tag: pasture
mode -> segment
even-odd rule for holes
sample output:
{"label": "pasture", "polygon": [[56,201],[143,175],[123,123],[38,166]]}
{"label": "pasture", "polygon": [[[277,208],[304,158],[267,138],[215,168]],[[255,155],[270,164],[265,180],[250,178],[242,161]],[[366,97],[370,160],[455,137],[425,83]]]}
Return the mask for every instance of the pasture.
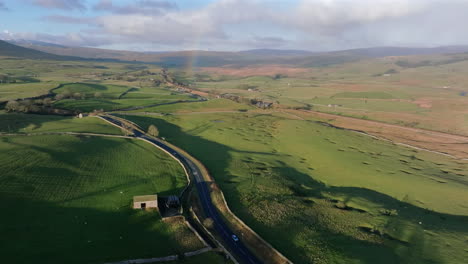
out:
{"label": "pasture", "polygon": [[4,114],[6,113],[0,114],[0,133],[33,133],[56,132],[67,132],[90,133],[106,134],[121,135],[122,133],[120,129],[114,126],[111,126],[104,121],[96,117],[88,117],[82,118],[57,116],[45,115],[19,114],[14,113]]}
{"label": "pasture", "polygon": [[[427,56],[429,55],[406,57],[408,64],[402,63],[402,58],[394,57],[371,59],[316,68],[306,68],[300,73],[285,74],[287,69],[267,72],[256,76],[256,70],[245,71],[243,76],[237,74],[244,69],[223,67],[222,76],[216,69],[200,68],[191,79],[192,85],[203,91],[221,94],[228,93],[250,98],[255,98],[279,102],[281,108],[306,106],[318,111],[381,121],[463,135],[468,135],[468,125],[466,107],[468,103],[467,89],[468,81],[466,77],[468,61],[453,59],[453,55]],[[205,78],[198,78],[201,74]]]}
{"label": "pasture", "polygon": [[463,223],[468,220],[467,202],[468,164],[438,155],[397,146],[362,135],[330,127],[320,122],[295,120],[283,114],[237,113],[194,115],[177,115],[154,118],[145,116],[124,116],[146,128],[151,124],[157,125],[161,136],[192,154],[205,165],[221,187],[233,211],[262,236],[293,261],[299,263],[461,263],[468,257],[465,238],[468,234],[468,229]]}
{"label": "pasture", "polygon": [[9,84],[0,84],[0,102],[19,99],[22,98],[27,98],[39,96],[48,93],[52,89],[59,85],[55,82],[46,82],[44,83],[31,83]]}
{"label": "pasture", "polygon": [[197,99],[187,94],[173,92],[167,89],[153,88],[141,88],[107,84],[76,83],[62,85],[62,87],[54,91],[60,96],[65,97],[53,103],[56,108],[88,112],[102,109],[105,111],[110,111],[134,107],[149,106],[157,104],[161,104],[185,100],[189,101]]}
{"label": "pasture", "polygon": [[39,261],[50,263],[99,263],[129,259],[164,256],[198,249],[204,246],[185,225],[178,223],[171,224],[162,222],[158,214],[151,211],[132,210],[131,205],[132,197],[136,195],[157,193],[161,195],[178,194],[186,184],[186,178],[180,165],[164,153],[144,142],[126,139],[79,136],[2,136],[0,140],[0,195],[2,216],[0,220],[0,233],[2,238],[0,242],[2,261],[6,263],[31,263]]}
{"label": "pasture", "polygon": [[170,113],[174,114],[181,113],[206,112],[227,111],[235,111],[233,112],[242,111],[246,111],[255,109],[254,107],[247,105],[240,104],[227,99],[211,99],[211,100],[200,102],[190,102],[174,104],[156,106],[154,107],[150,107],[139,110],[128,111],[128,113],[137,113],[141,112],[156,113]]}

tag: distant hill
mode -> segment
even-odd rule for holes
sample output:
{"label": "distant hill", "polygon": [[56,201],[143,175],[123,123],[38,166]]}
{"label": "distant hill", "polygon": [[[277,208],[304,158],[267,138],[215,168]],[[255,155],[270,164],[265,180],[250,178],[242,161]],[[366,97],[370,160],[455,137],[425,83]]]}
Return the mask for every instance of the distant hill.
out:
{"label": "distant hill", "polygon": [[32,40],[20,39],[17,39],[13,40],[8,40],[6,41],[11,43],[11,44],[23,46],[33,45],[42,46],[58,47],[65,48],[66,46],[61,45],[57,44],[40,41]]}
{"label": "distant hill", "polygon": [[251,50],[241,51],[237,53],[248,54],[260,55],[275,56],[290,56],[305,55],[309,55],[314,54],[314,52],[302,50],[290,50],[270,49],[255,49]]}
{"label": "distant hill", "polygon": [[34,59],[47,59],[54,60],[63,59],[62,56],[54,55],[56,54],[51,54],[36,50],[14,45],[5,41],[0,40],[0,56],[13,57],[27,58]]}
{"label": "distant hill", "polygon": [[341,51],[329,52],[335,54],[348,54],[358,56],[362,56],[375,58],[375,57],[398,56],[421,55],[448,54],[461,53],[468,53],[468,46],[440,46],[442,47],[426,48],[419,48],[397,47],[380,47],[366,48],[346,50]]}
{"label": "distant hill", "polygon": [[[43,42],[24,40],[10,41],[29,50],[20,52],[18,48],[8,47],[12,54],[23,54],[23,57],[33,56],[36,58],[51,58],[52,54],[72,58],[78,57],[96,60],[107,60],[129,62],[138,62],[151,63],[167,67],[214,67],[227,66],[240,67],[250,65],[279,64],[288,65],[292,65],[300,67],[321,67],[371,58],[391,56],[426,55],[438,54],[461,53],[468,52],[468,46],[451,46],[428,48],[386,47],[381,47],[354,49],[328,52],[315,52],[299,50],[258,49],[235,52],[201,51],[202,50],[167,52],[140,52],[82,47],[70,47]],[[29,49],[34,49],[34,52]]]}

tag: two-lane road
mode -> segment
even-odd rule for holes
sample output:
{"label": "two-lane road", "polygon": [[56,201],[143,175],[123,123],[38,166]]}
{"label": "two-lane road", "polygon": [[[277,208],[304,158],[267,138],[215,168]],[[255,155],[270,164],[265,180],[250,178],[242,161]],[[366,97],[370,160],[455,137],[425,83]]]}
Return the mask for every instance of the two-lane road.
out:
{"label": "two-lane road", "polygon": [[[202,204],[203,211],[208,217],[212,218],[215,229],[220,237],[223,239],[223,244],[231,254],[233,254],[238,261],[242,263],[253,264],[263,263],[256,258],[246,246],[239,240],[235,242],[232,236],[235,235],[226,224],[215,207],[211,199],[209,187],[203,178],[200,168],[188,158],[174,149],[167,145],[164,141],[149,137],[137,130],[133,130],[134,136],[143,139],[152,143],[171,154],[175,158],[179,160],[183,164],[187,171],[195,181],[195,185]],[[124,127],[119,120],[109,116],[99,116],[103,119],[120,127]]]}

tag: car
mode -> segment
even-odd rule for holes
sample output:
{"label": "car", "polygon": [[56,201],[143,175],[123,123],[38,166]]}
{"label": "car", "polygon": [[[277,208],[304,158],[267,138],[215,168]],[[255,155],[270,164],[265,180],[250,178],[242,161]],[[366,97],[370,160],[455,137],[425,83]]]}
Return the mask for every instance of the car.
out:
{"label": "car", "polygon": [[235,235],[233,233],[232,238],[235,242],[238,242],[239,240],[239,238]]}

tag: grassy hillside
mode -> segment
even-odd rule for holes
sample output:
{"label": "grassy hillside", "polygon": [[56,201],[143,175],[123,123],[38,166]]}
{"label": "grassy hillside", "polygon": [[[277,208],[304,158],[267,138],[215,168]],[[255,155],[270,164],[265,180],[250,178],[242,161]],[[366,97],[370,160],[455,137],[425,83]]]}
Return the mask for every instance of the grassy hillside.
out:
{"label": "grassy hillside", "polygon": [[36,59],[57,60],[71,59],[74,57],[70,56],[66,57],[48,53],[40,51],[19,46],[0,40],[0,56],[8,57],[12,57],[32,59]]}
{"label": "grassy hillside", "polygon": [[205,164],[224,192],[231,207],[246,223],[293,261],[299,263],[462,263],[468,256],[464,249],[468,230],[462,222],[467,221],[468,213],[465,205],[468,201],[467,178],[468,164],[443,157],[399,147],[361,135],[325,126],[321,123],[293,120],[285,116],[253,114],[224,114],[182,115],[157,118],[138,116],[125,116],[146,128],[150,124],[157,125],[161,135],[171,142],[185,149]]}
{"label": "grassy hillside", "polygon": [[9,113],[11,114],[0,113],[0,133],[32,133],[55,132],[67,132],[90,133],[121,135],[122,133],[120,129],[114,126],[112,126],[100,119],[95,117],[86,117],[81,119],[73,117],[68,117],[44,115],[20,114]]}
{"label": "grassy hillside", "polygon": [[0,84],[0,102],[5,101],[34,97],[46,94],[52,89],[59,85],[55,82],[45,82],[41,83],[35,83],[13,84]]}
{"label": "grassy hillside", "polygon": [[101,109],[109,111],[126,108],[149,106],[157,104],[161,104],[180,101],[182,100],[193,101],[198,100],[187,94],[172,92],[167,89],[162,89],[153,87],[149,88],[142,88],[117,85],[105,84],[79,83],[69,83],[54,91],[65,98],[55,102],[54,106],[58,108],[88,112]]}
{"label": "grassy hillside", "polygon": [[0,220],[0,250],[4,263],[30,263],[39,260],[49,263],[100,263],[111,261],[149,257],[164,256],[201,248],[202,244],[184,225],[163,223],[156,212],[135,210],[131,209],[132,196],[157,193],[161,195],[178,194],[187,182],[181,166],[162,152],[150,145],[139,141],[113,138],[61,136],[33,136],[29,137],[1,137],[0,142],[0,190],[2,218]]}

